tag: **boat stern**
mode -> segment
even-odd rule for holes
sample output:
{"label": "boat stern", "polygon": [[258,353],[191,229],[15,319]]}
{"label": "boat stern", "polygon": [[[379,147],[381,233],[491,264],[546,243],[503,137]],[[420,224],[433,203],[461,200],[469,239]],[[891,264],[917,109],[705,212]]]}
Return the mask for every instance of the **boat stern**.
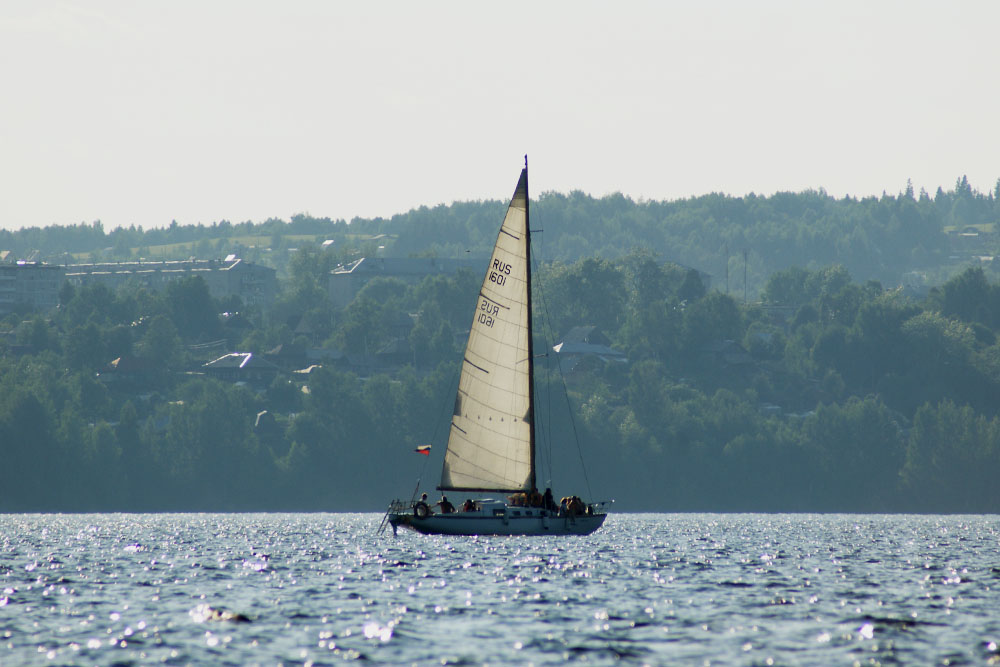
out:
{"label": "boat stern", "polygon": [[390,504],[382,523],[379,532],[383,531],[386,524],[391,526],[395,537],[399,526],[411,527],[411,521],[415,515],[417,502],[411,501],[394,500]]}

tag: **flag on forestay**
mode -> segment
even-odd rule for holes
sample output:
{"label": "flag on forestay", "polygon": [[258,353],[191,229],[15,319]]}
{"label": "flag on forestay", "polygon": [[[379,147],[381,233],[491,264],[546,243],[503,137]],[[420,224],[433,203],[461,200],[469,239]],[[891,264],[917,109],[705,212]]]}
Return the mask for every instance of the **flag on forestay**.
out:
{"label": "flag on forestay", "polygon": [[430,455],[431,445],[420,445],[415,448],[414,452],[428,456]]}

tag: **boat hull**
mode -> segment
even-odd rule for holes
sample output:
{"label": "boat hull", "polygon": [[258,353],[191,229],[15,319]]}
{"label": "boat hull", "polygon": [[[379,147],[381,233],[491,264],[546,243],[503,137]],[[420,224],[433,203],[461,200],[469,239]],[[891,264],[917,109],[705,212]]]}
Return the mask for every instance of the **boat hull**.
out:
{"label": "boat hull", "polygon": [[412,514],[390,513],[388,519],[394,530],[398,527],[404,527],[422,534],[523,536],[538,535],[589,535],[601,527],[607,515],[597,514],[573,516],[540,515],[526,516],[486,516],[458,513],[434,515],[419,517]]}

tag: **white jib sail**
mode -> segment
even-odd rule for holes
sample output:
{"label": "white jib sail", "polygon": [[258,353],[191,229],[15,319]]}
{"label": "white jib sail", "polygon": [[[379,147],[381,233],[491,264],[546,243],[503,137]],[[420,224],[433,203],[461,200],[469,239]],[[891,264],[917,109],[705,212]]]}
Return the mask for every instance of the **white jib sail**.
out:
{"label": "white jib sail", "polygon": [[527,169],[522,173],[500,230],[478,300],[465,353],[441,481],[441,488],[479,490],[528,490],[531,483],[531,434],[529,340],[530,335],[528,286],[527,219]]}

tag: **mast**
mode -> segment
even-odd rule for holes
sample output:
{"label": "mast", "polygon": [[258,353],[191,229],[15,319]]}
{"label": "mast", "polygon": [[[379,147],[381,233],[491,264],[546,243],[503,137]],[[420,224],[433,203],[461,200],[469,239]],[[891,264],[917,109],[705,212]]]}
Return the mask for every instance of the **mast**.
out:
{"label": "mast", "polygon": [[530,200],[530,193],[528,187],[528,162],[527,155],[525,155],[525,242],[527,297],[527,326],[528,386],[528,401],[531,417],[529,425],[529,442],[530,488],[533,490],[537,489],[536,480],[536,445],[534,393],[533,328],[531,273]]}

